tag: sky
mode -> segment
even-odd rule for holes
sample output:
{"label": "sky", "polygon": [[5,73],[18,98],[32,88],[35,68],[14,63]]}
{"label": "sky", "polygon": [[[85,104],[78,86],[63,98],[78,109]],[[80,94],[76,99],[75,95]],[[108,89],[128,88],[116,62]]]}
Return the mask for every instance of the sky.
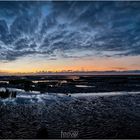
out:
{"label": "sky", "polygon": [[107,71],[114,70],[119,71],[136,70],[140,70],[140,62],[139,64],[140,56],[140,2],[125,1],[125,2],[118,1],[114,2],[108,1],[109,2],[101,1],[84,2],[68,1],[24,1],[26,2],[12,1],[8,2],[0,1],[0,72],[11,72],[9,73],[25,72],[52,71],[52,72],[65,70],[80,71]]}

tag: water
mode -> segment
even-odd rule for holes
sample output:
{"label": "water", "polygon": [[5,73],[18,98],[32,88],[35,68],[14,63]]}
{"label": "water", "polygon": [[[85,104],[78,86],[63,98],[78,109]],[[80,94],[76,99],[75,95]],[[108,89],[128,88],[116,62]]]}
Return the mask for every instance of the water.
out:
{"label": "water", "polygon": [[[82,99],[87,100],[85,101],[89,102],[96,99],[96,98],[105,97],[114,97],[116,96],[117,98],[125,96],[135,96],[140,95],[140,92],[113,92],[95,93],[82,93],[68,94],[68,95],[61,93],[47,93],[41,94],[37,91],[25,92],[24,90],[15,88],[8,88],[9,91],[16,91],[17,93],[17,94],[16,98],[10,98],[10,97],[6,99],[0,99],[0,104],[4,104],[7,105],[11,104],[16,105],[26,105],[43,104],[50,105],[52,103],[57,103],[59,104],[61,102],[68,102],[66,101],[72,102],[77,100],[78,101]],[[4,91],[6,89],[4,88],[0,88],[0,91]],[[69,96],[70,95],[72,96]]]}
{"label": "water", "polygon": [[[19,99],[22,99],[22,97],[25,101],[25,99],[29,99],[33,101],[34,99],[36,102],[40,101],[45,102],[42,100],[48,99],[52,99],[50,100],[56,99],[54,100],[59,100],[60,98],[65,100],[66,99],[73,100],[75,98],[83,98],[81,97],[85,98],[89,97],[92,98],[100,96],[102,97],[103,95],[103,97],[106,96],[114,96],[129,95],[133,95],[140,94],[140,91],[136,92],[127,92],[123,91],[119,92],[109,92],[93,93],[82,93],[68,94],[68,95],[61,93],[48,93],[40,94],[40,92],[38,91],[34,91],[26,92],[25,90],[16,88],[6,88],[10,91],[14,91],[18,93],[17,94],[15,101]],[[0,88],[0,91],[4,91],[7,89],[3,88]],[[3,101],[5,100],[4,98]],[[69,96],[70,95],[72,96]],[[10,98],[9,99],[10,101]],[[7,102],[7,99],[6,100]]]}
{"label": "water", "polygon": [[0,83],[4,83],[9,84],[9,81],[0,81]]}
{"label": "water", "polygon": [[96,87],[94,86],[82,85],[74,85],[77,87],[83,88],[87,88]]}

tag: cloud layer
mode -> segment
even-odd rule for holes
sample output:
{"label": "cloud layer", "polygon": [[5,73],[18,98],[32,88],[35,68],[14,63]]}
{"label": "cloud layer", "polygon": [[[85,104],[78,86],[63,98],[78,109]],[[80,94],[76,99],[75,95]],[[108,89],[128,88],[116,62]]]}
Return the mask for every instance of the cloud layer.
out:
{"label": "cloud layer", "polygon": [[44,57],[44,59],[57,59],[58,57],[65,58],[83,58],[91,56],[103,56],[110,57],[134,55],[140,55],[140,2],[18,2],[0,2],[0,61],[12,61],[17,59],[21,57],[25,57],[31,55],[40,55]]}

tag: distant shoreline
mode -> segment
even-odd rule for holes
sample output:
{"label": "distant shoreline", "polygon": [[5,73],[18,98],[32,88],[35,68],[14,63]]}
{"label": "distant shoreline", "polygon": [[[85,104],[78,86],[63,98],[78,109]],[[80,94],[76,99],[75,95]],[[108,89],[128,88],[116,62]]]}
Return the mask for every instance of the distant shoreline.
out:
{"label": "distant shoreline", "polygon": [[14,73],[6,74],[0,74],[0,76],[44,76],[42,75],[47,76],[95,76],[93,75],[98,76],[106,76],[110,75],[108,76],[115,75],[113,76],[117,75],[115,76],[124,75],[140,75],[140,71],[136,72],[125,72],[127,71],[120,72],[116,71],[118,72],[58,72],[42,73],[18,73],[12,74]]}

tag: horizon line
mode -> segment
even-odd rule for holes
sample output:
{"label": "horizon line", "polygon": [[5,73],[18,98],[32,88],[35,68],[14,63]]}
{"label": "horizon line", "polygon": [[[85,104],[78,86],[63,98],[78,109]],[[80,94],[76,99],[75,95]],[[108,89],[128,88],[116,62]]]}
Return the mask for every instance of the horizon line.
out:
{"label": "horizon line", "polygon": [[24,75],[22,76],[29,75],[114,75],[123,74],[121,75],[125,74],[123,75],[128,74],[133,74],[140,75],[140,70],[108,70],[106,71],[58,71],[54,72],[48,71],[47,73],[47,71],[31,72],[1,72],[0,70],[0,76],[20,76]]}

